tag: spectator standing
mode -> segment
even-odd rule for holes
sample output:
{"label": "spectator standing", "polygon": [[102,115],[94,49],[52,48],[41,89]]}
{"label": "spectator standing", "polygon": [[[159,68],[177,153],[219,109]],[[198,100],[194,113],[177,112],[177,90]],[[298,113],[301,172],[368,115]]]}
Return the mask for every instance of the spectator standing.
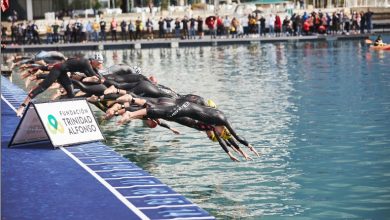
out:
{"label": "spectator standing", "polygon": [[46,27],[46,43],[48,44],[52,44],[53,42],[53,32],[52,28],[50,24],[47,24]]}
{"label": "spectator standing", "polygon": [[203,27],[203,23],[204,23],[203,19],[199,16],[198,15],[197,22],[198,26],[197,29],[199,37],[199,39],[202,39],[204,34]]}
{"label": "spectator standing", "polygon": [[176,18],[175,23],[175,36],[176,38],[180,38],[180,22],[179,18]]}
{"label": "spectator standing", "polygon": [[232,37],[233,38],[237,37],[237,30],[238,24],[238,20],[234,17],[231,22],[230,29],[230,33]]}
{"label": "spectator standing", "polygon": [[281,29],[282,24],[281,19],[279,15],[276,15],[275,17],[274,30],[275,28],[276,37],[280,37]]}
{"label": "spectator standing", "polygon": [[83,36],[82,32],[83,26],[81,22],[79,22],[81,21],[77,19],[75,25],[75,33],[74,42],[81,42],[83,37],[82,34]]}
{"label": "spectator standing", "polygon": [[189,35],[190,35],[190,39],[195,39],[196,37],[195,25],[196,19],[192,17],[189,19],[190,24]]}
{"label": "spectator standing", "polygon": [[291,32],[290,24],[290,20],[287,15],[283,21],[282,28],[283,32],[286,36],[290,36]]}
{"label": "spectator standing", "polygon": [[262,15],[259,20],[260,25],[259,32],[260,37],[263,36],[267,35],[266,34],[265,30],[266,32],[265,26],[266,20]]}
{"label": "spectator standing", "polygon": [[332,29],[331,27],[332,34],[337,34],[339,25],[339,18],[336,12],[335,11],[332,15]]}
{"label": "spectator standing", "polygon": [[210,33],[209,33],[211,37],[212,40],[212,38],[216,38],[216,36],[215,22],[214,18],[211,17],[209,20],[209,22],[207,24],[208,28]]}
{"label": "spectator standing", "polygon": [[37,44],[41,44],[39,36],[39,32],[38,27],[35,23],[34,21],[32,25],[32,30],[33,40],[34,44],[39,43]]}
{"label": "spectator standing", "polygon": [[271,13],[268,19],[269,34],[270,36],[274,36],[275,28],[274,29],[275,25],[275,18]]}
{"label": "spectator standing", "polygon": [[58,43],[59,41],[59,30],[60,26],[59,26],[57,21],[55,21],[55,23],[51,26],[53,31],[53,42]]}
{"label": "spectator standing", "polygon": [[89,40],[91,32],[88,32],[87,30],[87,26],[89,22],[90,24],[90,21],[85,20],[84,23],[82,23],[80,22],[82,26],[81,27],[81,31],[80,42],[85,42],[85,41]]}
{"label": "spectator standing", "polygon": [[159,32],[159,38],[164,38],[165,36],[164,23],[165,23],[163,18],[161,16],[158,22]]}
{"label": "spectator standing", "polygon": [[100,37],[101,41],[106,41],[106,22],[102,19],[99,24],[100,24]]}
{"label": "spectator standing", "polygon": [[189,21],[187,16],[186,16],[182,19],[181,23],[182,21],[182,25],[183,35],[182,33],[183,39],[189,39],[188,23]]}
{"label": "spectator standing", "polygon": [[173,20],[174,19],[168,17],[163,20],[166,22],[166,37],[170,37],[169,38],[171,37],[172,29],[171,23]]}
{"label": "spectator standing", "polygon": [[129,37],[130,41],[135,40],[136,40],[135,34],[136,28],[133,22],[130,20],[128,26]]}
{"label": "spectator standing", "polygon": [[365,30],[366,23],[366,19],[365,15],[363,11],[361,11],[360,14],[360,19],[361,17],[360,22],[360,33],[363,34],[365,33],[364,28]]}
{"label": "spectator standing", "polygon": [[93,33],[92,32],[92,37],[93,41],[97,42],[99,39],[99,34],[98,34],[100,30],[100,25],[97,20],[95,20],[92,25]]}
{"label": "spectator standing", "polygon": [[217,34],[219,37],[220,39],[222,35],[223,35],[224,31],[223,21],[221,17],[219,16],[217,16],[216,20]]}
{"label": "spectator standing", "polygon": [[17,43],[20,44],[25,44],[25,40],[26,32],[25,23],[23,22],[19,24],[18,27]]}
{"label": "spectator standing", "polygon": [[150,40],[148,39],[152,40],[154,39],[153,32],[153,23],[151,19],[149,18],[148,18],[145,24],[145,25],[147,29],[147,39]]}
{"label": "spectator standing", "polygon": [[370,11],[370,9],[368,8],[366,13],[365,14],[365,18],[367,33],[371,33],[372,25],[372,17],[374,13]]}
{"label": "spectator standing", "polygon": [[223,21],[224,31],[227,39],[228,37],[229,39],[230,31],[230,26],[231,22],[229,18],[230,17],[226,15]]}
{"label": "spectator standing", "polygon": [[115,41],[113,40],[117,41],[117,22],[115,18],[112,18],[111,24],[110,26],[112,41]]}
{"label": "spectator standing", "polygon": [[18,27],[16,23],[17,22],[12,22],[11,27],[11,42],[12,44],[16,44],[17,41]]}
{"label": "spectator standing", "polygon": [[126,30],[127,24],[125,20],[122,20],[121,24],[120,22],[121,32],[121,36],[122,40],[126,40],[127,42],[127,34]]}
{"label": "spectator standing", "polygon": [[135,38],[136,40],[138,39],[142,39],[142,20],[141,22],[140,18],[139,16],[135,22],[136,30]]}
{"label": "spectator standing", "polygon": [[93,39],[92,34],[93,36],[93,29],[91,21],[88,21],[86,25],[85,24],[86,34],[86,40],[88,41],[92,41]]}
{"label": "spectator standing", "polygon": [[1,35],[1,39],[2,41],[6,41],[7,37],[7,33],[6,33],[7,31],[7,27],[3,26],[4,25],[0,24],[1,26],[1,30],[2,34]]}

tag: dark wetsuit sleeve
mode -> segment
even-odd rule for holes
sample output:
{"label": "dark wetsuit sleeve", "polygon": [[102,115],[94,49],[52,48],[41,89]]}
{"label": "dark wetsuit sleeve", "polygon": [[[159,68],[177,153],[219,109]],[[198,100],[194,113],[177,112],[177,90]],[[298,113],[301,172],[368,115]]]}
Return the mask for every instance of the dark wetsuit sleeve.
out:
{"label": "dark wetsuit sleeve", "polygon": [[42,74],[37,74],[35,75],[37,80],[38,78],[39,80],[42,79],[46,79],[48,75],[49,74],[44,73]]}
{"label": "dark wetsuit sleeve", "polygon": [[29,93],[30,98],[34,98],[35,97],[39,94],[43,92],[47,89],[56,81],[61,84],[62,87],[66,90],[68,98],[69,97],[70,98],[74,97],[73,89],[73,85],[70,79],[67,74],[67,71],[62,68],[61,65],[57,65],[59,66],[56,66],[52,69],[51,70],[45,79],[34,89]]}
{"label": "dark wetsuit sleeve", "polygon": [[63,69],[69,72],[81,72],[85,74],[85,75],[89,77],[93,76],[97,76],[100,78],[101,78],[100,74],[95,71],[92,67],[89,60],[85,59],[79,59],[73,58],[75,59],[69,59],[65,62],[62,64]]}
{"label": "dark wetsuit sleeve", "polygon": [[126,90],[130,90],[137,86],[138,84],[138,82],[132,83],[128,83],[118,82],[114,80],[110,79],[106,79],[104,82],[104,85],[108,87],[114,85],[116,88]]}
{"label": "dark wetsuit sleeve", "polygon": [[227,153],[229,152],[229,151],[226,145],[222,139],[217,135],[215,135],[216,138],[223,150]]}
{"label": "dark wetsuit sleeve", "polygon": [[224,141],[230,146],[232,146],[236,149],[240,149],[240,148],[236,142],[235,142],[233,138],[230,138]]}
{"label": "dark wetsuit sleeve", "polygon": [[159,125],[162,127],[164,127],[168,129],[172,129],[171,128],[169,125],[168,123],[167,125],[167,123],[163,121],[159,121],[158,124]]}
{"label": "dark wetsuit sleeve", "polygon": [[76,85],[80,90],[88,94],[89,95],[95,95],[100,96],[104,94],[105,89],[107,89],[107,87],[102,84],[90,84],[90,85],[82,83],[81,81],[76,80],[72,79],[72,83]]}

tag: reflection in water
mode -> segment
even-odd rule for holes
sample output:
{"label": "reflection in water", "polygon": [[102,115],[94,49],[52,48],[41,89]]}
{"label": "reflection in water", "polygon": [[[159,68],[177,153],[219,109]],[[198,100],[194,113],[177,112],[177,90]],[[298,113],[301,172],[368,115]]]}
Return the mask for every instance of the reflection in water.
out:
{"label": "reflection in water", "polygon": [[[388,168],[389,145],[390,123],[388,119],[390,108],[388,67],[389,53],[368,51],[359,41],[326,41],[322,42],[301,42],[214,47],[105,51],[106,66],[122,63],[140,66],[146,75],[154,74],[161,84],[169,86],[183,94],[194,93],[214,100],[220,109],[225,112],[237,133],[244,137],[258,149],[263,155],[253,161],[232,163],[217,144],[210,142],[203,133],[172,123],[183,134],[175,135],[163,128],[148,129],[138,120],[124,126],[117,126],[115,121],[103,122],[101,126],[109,144],[117,151],[154,175],[220,219],[294,218],[299,219],[370,218],[383,219],[385,207],[389,207],[390,184]],[[103,115],[96,109],[98,117]]]}

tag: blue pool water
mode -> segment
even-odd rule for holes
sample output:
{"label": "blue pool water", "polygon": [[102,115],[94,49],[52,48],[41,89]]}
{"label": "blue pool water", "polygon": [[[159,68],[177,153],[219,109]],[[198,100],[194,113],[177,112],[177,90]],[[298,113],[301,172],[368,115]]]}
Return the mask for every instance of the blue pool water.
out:
{"label": "blue pool water", "polygon": [[[231,162],[218,144],[209,141],[203,133],[170,123],[183,133],[177,136],[163,128],[150,129],[143,126],[142,122],[135,121],[125,126],[118,126],[115,121],[101,123],[108,144],[117,151],[220,219],[340,219],[386,219],[390,214],[390,51],[370,51],[363,41],[327,41],[322,42],[296,42],[240,46],[113,51],[105,51],[108,66],[123,62],[142,67],[146,75],[154,74],[161,84],[169,86],[182,93],[195,93],[214,100],[220,109],[226,113],[236,131],[256,147],[262,156],[251,161]],[[390,36],[385,36],[384,41],[390,42]]]}

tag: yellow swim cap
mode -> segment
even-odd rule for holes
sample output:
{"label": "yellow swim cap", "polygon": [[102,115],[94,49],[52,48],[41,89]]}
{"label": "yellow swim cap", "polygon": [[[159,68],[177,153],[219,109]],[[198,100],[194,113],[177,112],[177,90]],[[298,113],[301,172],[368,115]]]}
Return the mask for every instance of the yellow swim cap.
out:
{"label": "yellow swim cap", "polygon": [[210,99],[207,100],[207,105],[212,108],[217,108],[216,104],[214,103],[215,102]]}
{"label": "yellow swim cap", "polygon": [[229,131],[228,131],[226,127],[225,127],[221,134],[221,138],[224,138],[222,139],[227,140],[231,138],[232,137]]}
{"label": "yellow swim cap", "polygon": [[212,142],[217,142],[217,140],[216,136],[214,132],[211,132],[211,136],[208,136],[210,140],[214,141]]}

